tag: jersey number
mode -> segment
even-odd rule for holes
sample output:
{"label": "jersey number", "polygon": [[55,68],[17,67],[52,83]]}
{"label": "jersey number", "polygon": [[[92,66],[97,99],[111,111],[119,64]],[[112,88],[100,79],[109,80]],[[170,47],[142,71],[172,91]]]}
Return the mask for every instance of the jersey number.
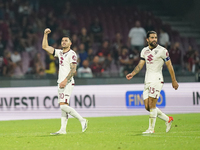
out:
{"label": "jersey number", "polygon": [[149,89],[149,93],[154,94],[155,92],[155,88],[150,87]]}
{"label": "jersey number", "polygon": [[64,97],[64,93],[59,93],[60,100],[61,99],[65,98]]}

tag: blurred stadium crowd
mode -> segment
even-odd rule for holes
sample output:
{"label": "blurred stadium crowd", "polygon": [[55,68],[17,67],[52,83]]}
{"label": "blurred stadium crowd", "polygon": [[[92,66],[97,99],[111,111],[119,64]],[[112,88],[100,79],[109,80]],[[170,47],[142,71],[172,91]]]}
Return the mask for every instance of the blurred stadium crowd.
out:
{"label": "blurred stadium crowd", "polygon": [[151,12],[138,10],[137,6],[120,5],[114,6],[86,5],[84,6],[78,4],[74,5],[69,1],[56,2],[54,6],[52,0],[50,4],[37,0],[0,0],[0,76],[16,78],[24,78],[30,76],[37,78],[56,77],[58,70],[58,60],[41,49],[41,45],[44,29],[48,27],[53,31],[49,35],[49,45],[59,49],[62,35],[70,34],[72,41],[72,49],[77,53],[78,59],[78,67],[76,76],[81,78],[94,77],[122,77],[133,70],[140,58],[140,52],[142,47],[146,46],[145,37],[147,31],[154,30],[158,33],[159,44],[165,47],[169,50],[170,56],[176,73],[195,73],[200,71],[199,47],[193,38],[189,38],[181,37],[177,31],[173,31],[169,24],[163,24],[161,19],[155,17]]}

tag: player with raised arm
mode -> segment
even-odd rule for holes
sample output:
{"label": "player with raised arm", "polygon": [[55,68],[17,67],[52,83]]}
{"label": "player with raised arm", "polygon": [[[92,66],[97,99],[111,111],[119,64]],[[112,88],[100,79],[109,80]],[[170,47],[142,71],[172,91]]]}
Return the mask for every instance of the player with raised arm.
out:
{"label": "player with raised arm", "polygon": [[156,107],[156,104],[160,94],[160,92],[163,86],[164,82],[163,76],[162,73],[162,68],[165,62],[166,65],[169,71],[172,81],[172,87],[176,90],[177,90],[179,85],[177,83],[173,67],[167,49],[157,44],[157,33],[154,31],[149,31],[147,34],[146,41],[147,39],[148,46],[143,48],[140,55],[141,59],[138,64],[131,73],[130,73],[125,77],[129,80],[139,72],[143,67],[146,62],[145,87],[144,85],[143,97],[146,111],[150,111],[149,120],[149,128],[142,134],[154,133],[154,129],[156,121],[156,117],[160,118],[166,122],[166,133],[167,131],[168,133],[171,128],[173,117],[169,117]]}
{"label": "player with raised arm", "polygon": [[66,129],[68,118],[68,114],[69,114],[80,121],[82,128],[82,132],[85,132],[87,128],[88,124],[88,120],[83,118],[83,117],[71,107],[69,105],[69,101],[71,93],[74,87],[74,81],[73,77],[76,71],[77,63],[77,56],[75,52],[70,48],[71,44],[72,44],[70,39],[69,36],[64,36],[62,39],[61,43],[62,49],[55,49],[52,47],[48,45],[48,34],[52,32],[51,31],[48,27],[46,30],[45,28],[42,44],[42,48],[48,52],[48,53],[53,54],[54,57],[58,57],[59,61],[59,73],[57,82],[58,84],[58,102],[60,106],[62,112],[61,119],[61,126],[60,130],[54,133],[51,133],[51,135],[64,134],[66,134]]}

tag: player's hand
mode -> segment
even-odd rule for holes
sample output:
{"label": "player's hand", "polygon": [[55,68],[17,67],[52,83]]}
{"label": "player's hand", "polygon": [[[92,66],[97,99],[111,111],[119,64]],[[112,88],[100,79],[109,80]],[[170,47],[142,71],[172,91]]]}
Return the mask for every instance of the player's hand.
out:
{"label": "player's hand", "polygon": [[126,75],[126,77],[129,81],[133,76],[133,75],[134,74],[130,73]]}
{"label": "player's hand", "polygon": [[46,28],[44,32],[44,34],[47,34],[51,33],[51,30],[48,28]]}
{"label": "player's hand", "polygon": [[68,80],[66,79],[60,83],[59,86],[60,88],[64,88],[66,85]]}
{"label": "player's hand", "polygon": [[175,90],[177,90],[179,86],[177,81],[175,80],[176,81],[172,81],[172,85]]}

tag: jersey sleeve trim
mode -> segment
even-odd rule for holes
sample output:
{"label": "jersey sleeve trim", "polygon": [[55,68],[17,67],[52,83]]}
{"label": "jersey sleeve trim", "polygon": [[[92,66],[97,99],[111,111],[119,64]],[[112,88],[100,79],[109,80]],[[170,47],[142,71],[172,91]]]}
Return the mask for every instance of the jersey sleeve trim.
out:
{"label": "jersey sleeve trim", "polygon": [[77,64],[77,62],[72,62],[72,64]]}
{"label": "jersey sleeve trim", "polygon": [[140,57],[141,60],[146,60],[142,57]]}
{"label": "jersey sleeve trim", "polygon": [[54,48],[53,56],[55,56],[55,50]]}
{"label": "jersey sleeve trim", "polygon": [[170,58],[169,55],[167,58],[163,59],[164,61],[165,62],[166,62],[171,59]]}

